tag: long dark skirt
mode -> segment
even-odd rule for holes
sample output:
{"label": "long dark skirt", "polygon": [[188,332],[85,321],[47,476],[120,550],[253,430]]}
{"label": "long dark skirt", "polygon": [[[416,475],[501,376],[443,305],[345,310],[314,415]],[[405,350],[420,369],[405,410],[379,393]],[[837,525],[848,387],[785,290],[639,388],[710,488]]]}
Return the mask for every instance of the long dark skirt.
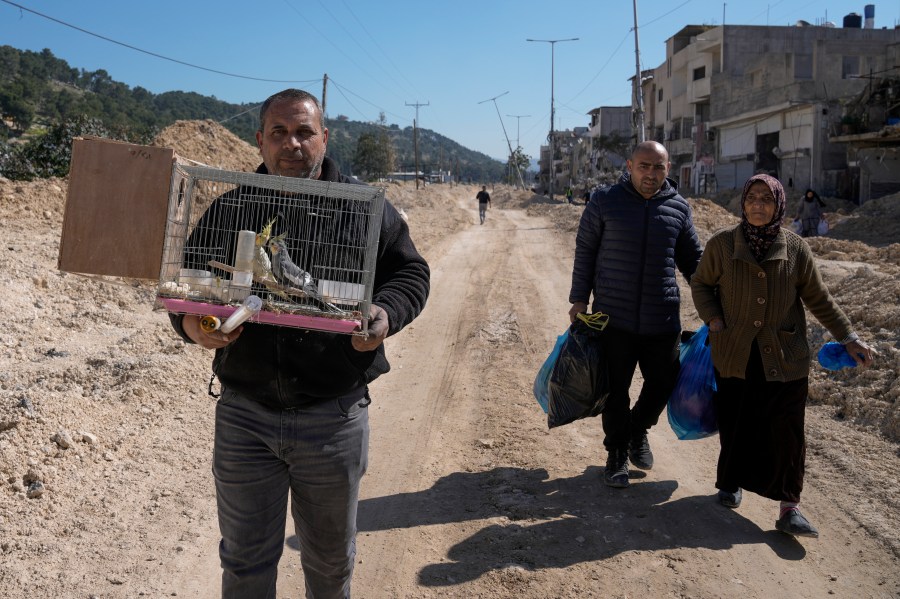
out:
{"label": "long dark skirt", "polygon": [[758,346],[754,340],[744,379],[719,377],[716,372],[718,391],[714,399],[717,415],[721,448],[717,468],[716,488],[733,492],[739,487],[773,500],[799,502],[804,479],[806,447],[804,431],[805,421],[805,408],[808,392],[808,378],[786,382],[766,382]]}

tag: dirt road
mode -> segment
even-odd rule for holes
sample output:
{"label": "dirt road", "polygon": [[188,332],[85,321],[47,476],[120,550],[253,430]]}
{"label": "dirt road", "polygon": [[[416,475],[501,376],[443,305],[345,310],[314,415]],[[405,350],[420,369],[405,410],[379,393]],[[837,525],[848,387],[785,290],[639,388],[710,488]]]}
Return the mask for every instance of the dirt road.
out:
{"label": "dirt road", "polygon": [[[567,296],[573,249],[573,234],[499,196],[484,225],[478,225],[472,188],[440,191],[425,209],[407,203],[413,236],[430,231],[425,253],[433,269],[432,294],[421,318],[387,343],[393,370],[372,386],[370,467],[362,488],[354,596],[366,599],[423,598],[732,598],[900,597],[896,445],[835,420],[823,406],[808,411],[809,456],[804,511],[821,532],[821,539],[798,541],[774,531],[775,503],[749,494],[737,512],[718,506],[712,489],[718,438],[678,442],[664,418],[649,436],[657,459],[652,472],[633,471],[629,490],[610,489],[601,482],[604,453],[599,419],[580,421],[551,431],[531,392],[534,375],[566,324]],[[8,350],[0,365],[5,412],[0,411],[0,470],[8,484],[0,498],[0,597],[217,597],[219,575],[214,494],[209,471],[213,401],[205,395],[210,354],[175,340],[163,314],[146,312],[153,290],[112,286],[52,273],[60,220],[50,212],[46,222],[30,232],[21,226],[7,228],[2,265],[9,274],[0,294],[15,315],[0,342]],[[279,598],[303,597],[303,582],[295,541],[289,528],[279,576]],[[60,429],[87,433],[66,450],[49,440]],[[28,499],[21,481],[43,479],[45,496]],[[579,207],[557,206],[567,220],[577,222]],[[683,310],[685,327],[697,326],[688,300]],[[22,217],[6,215],[7,224],[35,221],[27,211]]]}
{"label": "dirt road", "polygon": [[[427,309],[409,330],[389,341],[395,371],[373,386],[371,466],[365,481],[359,515],[359,557],[354,584],[355,593],[364,598],[433,597],[828,597],[889,597],[898,592],[897,561],[843,512],[851,506],[833,504],[817,485],[815,469],[805,499],[810,518],[822,529],[822,540],[799,542],[773,530],[776,504],[751,495],[736,513],[719,507],[712,496],[717,439],[680,443],[663,420],[650,437],[659,460],[650,473],[633,471],[633,487],[624,491],[607,488],[601,482],[604,459],[599,418],[550,431],[530,391],[534,375],[557,335],[564,330],[572,252],[549,223],[528,217],[521,210],[492,210],[485,226],[474,225],[447,239],[434,266],[433,293]],[[282,597],[300,596],[302,578],[295,560],[282,561]]]}

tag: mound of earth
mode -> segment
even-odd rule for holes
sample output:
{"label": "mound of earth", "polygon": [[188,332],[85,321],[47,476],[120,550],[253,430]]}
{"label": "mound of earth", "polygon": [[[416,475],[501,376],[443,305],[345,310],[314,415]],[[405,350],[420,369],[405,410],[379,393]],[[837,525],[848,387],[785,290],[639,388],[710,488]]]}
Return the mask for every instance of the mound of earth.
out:
{"label": "mound of earth", "polygon": [[206,120],[204,121],[178,121],[165,129],[154,139],[153,145],[171,148],[182,158],[197,163],[219,169],[237,171],[254,171],[261,162],[258,149],[252,146],[215,121]]}

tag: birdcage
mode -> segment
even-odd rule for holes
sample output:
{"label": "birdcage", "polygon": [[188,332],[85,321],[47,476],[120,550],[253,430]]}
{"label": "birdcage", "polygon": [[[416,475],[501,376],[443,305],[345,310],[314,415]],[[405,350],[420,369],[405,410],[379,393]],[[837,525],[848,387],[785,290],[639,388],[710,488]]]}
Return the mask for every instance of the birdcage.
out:
{"label": "birdcage", "polygon": [[157,297],[157,303],[170,312],[203,315],[214,323],[223,322],[253,298],[259,311],[251,316],[251,322],[349,334],[366,334],[373,289],[376,257],[385,191],[377,187],[231,171],[174,164]]}

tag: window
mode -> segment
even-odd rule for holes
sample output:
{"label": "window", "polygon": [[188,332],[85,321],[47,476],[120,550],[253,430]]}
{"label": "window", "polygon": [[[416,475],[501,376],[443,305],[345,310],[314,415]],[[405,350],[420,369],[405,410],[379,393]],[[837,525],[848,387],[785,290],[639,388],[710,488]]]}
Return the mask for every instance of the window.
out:
{"label": "window", "polygon": [[860,71],[860,56],[843,56],[842,63],[842,79],[848,79],[858,75]]}
{"label": "window", "polygon": [[662,102],[663,98],[663,90],[661,87],[658,91],[658,97],[657,102]]}
{"label": "window", "polygon": [[750,83],[751,87],[756,88],[762,87],[763,83],[763,71],[760,69],[750,72]]}
{"label": "window", "polygon": [[811,54],[793,54],[793,63],[794,79],[803,80],[808,80],[813,78],[813,62]]}
{"label": "window", "polygon": [[706,78],[706,67],[704,66],[706,65],[693,69],[693,80],[695,81]]}
{"label": "window", "polygon": [[698,122],[706,122],[710,120],[710,104],[708,101],[703,103],[699,103],[695,105],[695,120]]}
{"label": "window", "polygon": [[671,120],[671,100],[667,100],[666,103],[666,120],[669,121]]}
{"label": "window", "polygon": [[671,78],[672,74],[672,60],[670,56],[667,60],[667,78]]}

